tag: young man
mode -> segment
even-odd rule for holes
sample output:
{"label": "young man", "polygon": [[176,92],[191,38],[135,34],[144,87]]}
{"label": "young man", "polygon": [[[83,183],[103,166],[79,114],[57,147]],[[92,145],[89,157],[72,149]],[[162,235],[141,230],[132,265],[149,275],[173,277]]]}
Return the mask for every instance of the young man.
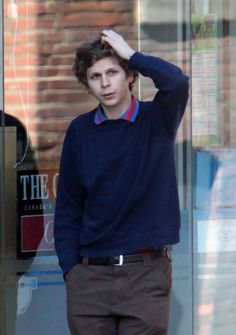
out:
{"label": "young man", "polygon": [[[55,246],[66,283],[68,320],[72,335],[111,334],[128,335],[167,334],[171,283],[171,262],[166,245],[176,244],[179,240],[180,215],[174,161],[174,144],[177,130],[183,115],[188,97],[188,79],[179,68],[159,58],[148,56],[134,51],[119,34],[111,30],[104,30],[98,40],[81,46],[77,51],[74,70],[76,76],[98,100],[99,104],[93,111],[77,117],[71,124],[66,135],[62,153],[55,220]],[[152,79],[158,91],[153,100],[149,102],[138,101],[131,93],[131,88],[138,72]]]}

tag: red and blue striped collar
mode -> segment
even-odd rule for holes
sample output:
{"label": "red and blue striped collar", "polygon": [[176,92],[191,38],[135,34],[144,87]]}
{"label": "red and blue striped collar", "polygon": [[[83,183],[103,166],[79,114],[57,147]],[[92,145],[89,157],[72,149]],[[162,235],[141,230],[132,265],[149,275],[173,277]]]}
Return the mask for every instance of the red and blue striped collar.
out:
{"label": "red and blue striped collar", "polygon": [[[129,108],[125,113],[121,115],[119,119],[123,119],[130,122],[134,122],[137,116],[139,109],[139,102],[133,95],[132,98],[131,104]],[[95,113],[94,123],[98,125],[108,120],[108,119],[103,110],[100,104],[99,105]]]}

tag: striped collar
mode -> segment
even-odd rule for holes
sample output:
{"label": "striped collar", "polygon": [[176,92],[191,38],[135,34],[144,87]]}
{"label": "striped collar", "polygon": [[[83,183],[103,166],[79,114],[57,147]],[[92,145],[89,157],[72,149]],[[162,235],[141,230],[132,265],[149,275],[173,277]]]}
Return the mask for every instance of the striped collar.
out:
{"label": "striped collar", "polygon": [[[125,113],[121,115],[119,119],[123,119],[130,122],[134,122],[137,116],[139,108],[139,102],[133,95],[131,104],[129,108]],[[99,125],[105,121],[109,120],[105,114],[100,104],[99,104],[95,113],[95,117],[94,120],[95,124]]]}

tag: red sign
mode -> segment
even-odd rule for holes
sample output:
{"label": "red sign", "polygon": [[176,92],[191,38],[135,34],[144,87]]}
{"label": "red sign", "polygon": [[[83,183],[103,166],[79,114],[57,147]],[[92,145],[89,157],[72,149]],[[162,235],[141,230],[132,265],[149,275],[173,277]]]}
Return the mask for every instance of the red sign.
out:
{"label": "red sign", "polygon": [[46,214],[42,215],[33,215],[21,216],[21,252],[49,251],[54,250],[54,239],[53,235],[54,215],[52,214]]}

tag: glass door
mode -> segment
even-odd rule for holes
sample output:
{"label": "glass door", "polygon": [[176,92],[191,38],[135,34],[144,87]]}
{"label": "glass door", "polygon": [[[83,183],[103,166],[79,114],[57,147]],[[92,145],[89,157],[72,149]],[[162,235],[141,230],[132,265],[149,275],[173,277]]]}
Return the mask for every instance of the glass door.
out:
{"label": "glass door", "polygon": [[[105,27],[112,27],[126,37],[135,49],[165,58],[181,66],[186,73],[190,74],[191,63],[190,50],[190,1],[180,0],[155,1],[151,0],[122,0],[118,1],[96,0],[59,0],[41,1],[1,0],[3,8],[4,40],[2,36],[1,61],[4,65],[4,94],[1,86],[1,106],[4,113],[4,126],[0,135],[0,179],[1,233],[0,237],[1,259],[1,281],[0,310],[2,335],[26,335],[69,334],[66,319],[66,309],[65,286],[54,249],[53,232],[53,225],[59,162],[62,144],[66,129],[73,118],[93,108],[96,103],[77,83],[71,71],[75,50],[80,42],[96,33]],[[173,248],[174,280],[170,326],[170,335],[192,334],[192,263],[191,142],[191,130],[190,107],[189,106],[178,134],[176,159],[182,215],[181,243]],[[147,99],[153,95],[152,85],[142,78],[133,93],[143,99]]]}

